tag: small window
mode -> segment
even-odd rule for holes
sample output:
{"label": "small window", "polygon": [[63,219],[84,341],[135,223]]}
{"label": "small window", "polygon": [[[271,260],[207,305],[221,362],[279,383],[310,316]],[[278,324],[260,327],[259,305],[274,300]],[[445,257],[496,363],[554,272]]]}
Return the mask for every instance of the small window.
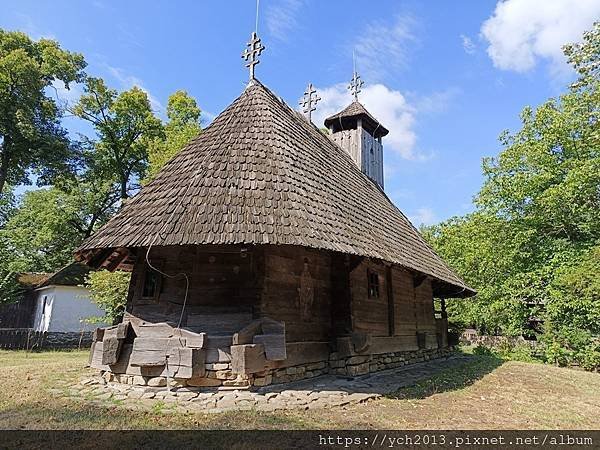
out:
{"label": "small window", "polygon": [[369,298],[378,298],[380,297],[379,274],[375,272],[369,271],[367,272],[368,278],[368,294]]}
{"label": "small window", "polygon": [[160,274],[153,270],[148,267],[145,272],[144,281],[142,291],[142,298],[151,298],[153,299],[157,297],[159,286],[159,280]]}

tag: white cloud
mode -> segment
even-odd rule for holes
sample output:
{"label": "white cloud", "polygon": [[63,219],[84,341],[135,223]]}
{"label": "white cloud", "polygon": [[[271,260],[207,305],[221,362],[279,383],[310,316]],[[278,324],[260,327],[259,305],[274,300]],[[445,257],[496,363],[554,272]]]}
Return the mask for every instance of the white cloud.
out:
{"label": "white cloud", "polygon": [[[453,89],[415,98],[411,101],[400,91],[391,89],[383,84],[374,84],[363,87],[359,100],[365,107],[381,124],[391,132],[384,138],[384,147],[405,159],[414,160],[427,160],[433,155],[417,150],[417,138],[415,130],[416,121],[418,114],[435,113],[445,110],[450,101],[460,91]],[[352,98],[347,89],[346,83],[340,83],[329,87],[316,89],[323,100],[317,104],[317,109],[313,115],[313,121],[319,127],[323,126],[325,118],[338,112],[350,104]],[[393,170],[388,161],[386,165],[386,171]]]}
{"label": "white cloud", "polygon": [[460,35],[460,36],[462,44],[464,51],[468,54],[474,54],[476,51],[476,46],[470,37],[467,36],[463,34]]}
{"label": "white cloud", "polygon": [[[392,90],[381,84],[374,84],[363,88],[360,98],[361,103],[366,107],[368,111],[390,131],[389,135],[385,138],[386,147],[398,153],[406,159],[417,159],[421,156],[415,151],[416,135],[414,131],[415,115],[415,108],[408,104],[405,97],[398,91]],[[325,118],[338,112],[350,104],[352,100],[344,82],[330,87],[317,90],[322,99],[313,116],[314,123],[321,127]]]}
{"label": "white cloud", "polygon": [[266,11],[265,18],[267,29],[273,37],[282,41],[288,41],[290,33],[298,26],[297,15],[304,3],[304,0],[282,0],[276,3],[272,3]]}
{"label": "white cloud", "polygon": [[498,3],[492,16],[484,22],[481,28],[481,35],[490,43],[487,52],[495,66],[501,69],[525,72],[533,68],[540,59],[551,61],[552,72],[563,72],[567,69],[561,47],[567,43],[580,41],[584,31],[592,26],[593,22],[600,17],[600,0],[503,0]]}
{"label": "white cloud", "polygon": [[149,90],[145,88],[141,79],[125,72],[123,69],[106,64],[106,68],[108,71],[120,84],[120,89],[129,89],[135,86],[143,90],[147,94],[153,111],[160,113],[162,113],[165,109],[161,102],[149,92]]}
{"label": "white cloud", "polygon": [[423,207],[418,209],[417,209],[416,213],[408,217],[412,224],[418,227],[422,225],[432,225],[438,222],[438,219],[432,208]]}
{"label": "white cloud", "polygon": [[397,15],[392,23],[380,20],[369,22],[354,45],[358,71],[367,79],[371,81],[380,81],[393,72],[405,69],[407,65],[411,47],[418,42],[414,32],[416,25],[415,19],[409,15]]}

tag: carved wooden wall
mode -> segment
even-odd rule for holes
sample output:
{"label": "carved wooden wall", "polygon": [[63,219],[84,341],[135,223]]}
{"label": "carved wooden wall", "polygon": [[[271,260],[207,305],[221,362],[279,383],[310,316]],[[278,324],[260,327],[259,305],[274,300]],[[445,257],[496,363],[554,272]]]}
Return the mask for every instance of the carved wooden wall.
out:
{"label": "carved wooden wall", "polygon": [[261,297],[260,314],[286,323],[286,340],[290,342],[311,341],[324,341],[329,340],[331,333],[331,257],[329,253],[301,247],[285,246],[266,246],[265,251],[265,278]]}

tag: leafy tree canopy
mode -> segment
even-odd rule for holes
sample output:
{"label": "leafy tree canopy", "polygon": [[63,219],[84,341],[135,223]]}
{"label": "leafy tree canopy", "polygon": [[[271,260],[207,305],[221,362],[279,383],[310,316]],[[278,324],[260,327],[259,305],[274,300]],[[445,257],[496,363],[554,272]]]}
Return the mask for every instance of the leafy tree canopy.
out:
{"label": "leafy tree canopy", "polygon": [[0,232],[0,247],[9,255],[7,269],[14,272],[29,271],[52,272],[72,261],[74,249],[80,244],[86,235],[86,229],[89,225],[90,207],[87,203],[89,197],[95,194],[85,185],[80,185],[76,193],[67,193],[57,188],[42,189],[28,192],[24,195],[21,206],[13,214]]}
{"label": "leafy tree canopy", "polygon": [[562,96],[548,101],[536,108],[526,107],[521,114],[521,129],[514,133],[504,132],[499,139],[503,149],[497,157],[483,159],[484,184],[475,200],[476,212],[426,229],[424,234],[434,246],[479,293],[475,299],[453,303],[448,307],[450,319],[462,326],[475,326],[484,332],[517,335],[534,333],[527,326],[529,317],[541,318],[548,360],[561,363],[575,362],[589,368],[600,367],[599,323],[600,319],[600,288],[596,280],[600,279],[599,253],[600,237],[600,79],[600,24],[597,23],[580,44],[565,46],[565,53],[579,75],[578,81]]}
{"label": "leafy tree canopy", "polygon": [[164,128],[165,134],[165,139],[155,139],[150,146],[148,175],[147,181],[153,178],[156,174],[173,156],[190,142],[190,140],[197,136],[201,131],[200,122],[200,116],[201,112],[195,100],[184,91],[179,90],[169,97],[167,109],[168,121]]}
{"label": "leafy tree canopy", "polygon": [[38,183],[50,182],[56,174],[69,170],[75,154],[59,121],[61,112],[52,98],[46,92],[54,82],[62,81],[68,89],[70,83],[81,81],[86,64],[82,55],[63,50],[56,41],[44,39],[35,42],[22,32],[11,32],[0,29],[0,194],[4,192],[6,182],[14,185],[31,183],[27,172],[32,171],[38,175]]}
{"label": "leafy tree canopy", "polygon": [[152,112],[148,96],[144,91],[137,87],[120,93],[107,87],[103,80],[98,78],[87,78],[85,82],[84,93],[77,104],[70,109],[72,113],[93,125],[97,135],[97,141],[87,140],[89,151],[93,151],[95,163],[99,174],[105,179],[114,179],[118,186],[120,199],[126,199],[137,186],[136,182],[145,176],[148,157],[148,146],[153,140],[162,138],[164,134],[162,123]]}

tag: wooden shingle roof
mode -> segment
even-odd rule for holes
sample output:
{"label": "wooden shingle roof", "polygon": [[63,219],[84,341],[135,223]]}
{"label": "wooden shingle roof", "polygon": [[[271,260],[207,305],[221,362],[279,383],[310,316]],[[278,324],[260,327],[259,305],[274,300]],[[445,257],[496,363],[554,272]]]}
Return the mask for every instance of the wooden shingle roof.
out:
{"label": "wooden shingle roof", "polygon": [[78,259],[84,259],[96,250],[125,247],[144,247],[150,245],[253,244],[295,245],[364,256],[391,262],[433,277],[447,292],[463,297],[474,292],[436,255],[409,221],[374,183],[362,173],[347,153],[255,79],[236,100],[182,150],[105,225],[78,248]]}
{"label": "wooden shingle roof", "polygon": [[73,262],[59,270],[53,274],[50,275],[36,287],[43,287],[52,285],[67,286],[76,286],[81,285],[85,282],[85,278],[91,269],[87,266],[78,262]]}
{"label": "wooden shingle roof", "polygon": [[390,132],[372,116],[361,103],[356,100],[341,111],[325,119],[324,123],[326,127],[343,125],[347,122],[361,118],[363,119],[363,126],[376,137],[382,137],[387,135]]}

